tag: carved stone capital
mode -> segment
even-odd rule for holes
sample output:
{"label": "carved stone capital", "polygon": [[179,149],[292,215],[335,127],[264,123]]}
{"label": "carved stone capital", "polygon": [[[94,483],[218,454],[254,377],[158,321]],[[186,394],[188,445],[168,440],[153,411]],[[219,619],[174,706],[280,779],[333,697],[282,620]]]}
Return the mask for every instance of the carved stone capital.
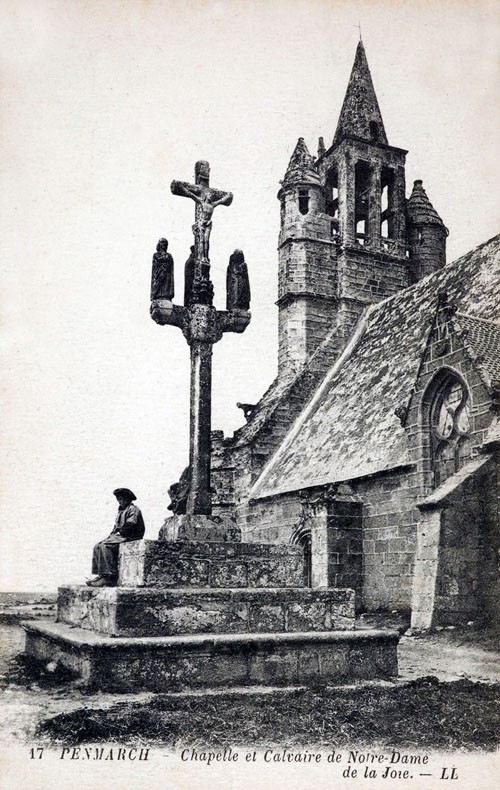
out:
{"label": "carved stone capital", "polygon": [[212,305],[194,304],[185,310],[183,317],[182,330],[188,344],[197,341],[213,344],[219,341],[222,337],[223,331],[218,318],[216,309]]}

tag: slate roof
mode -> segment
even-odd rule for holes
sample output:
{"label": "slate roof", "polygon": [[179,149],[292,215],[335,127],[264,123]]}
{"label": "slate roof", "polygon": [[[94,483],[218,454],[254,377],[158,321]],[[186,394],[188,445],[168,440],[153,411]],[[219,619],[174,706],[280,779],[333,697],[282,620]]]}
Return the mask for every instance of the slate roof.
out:
{"label": "slate roof", "polygon": [[[490,387],[492,380],[500,378],[500,324],[487,320],[469,315],[457,313],[457,322],[461,329],[465,330],[467,344],[470,345],[475,353],[478,365],[487,374],[488,384]],[[500,271],[498,275],[500,279]]]}
{"label": "slate roof", "polygon": [[394,412],[396,407],[408,403],[436,309],[438,291],[446,290],[448,301],[458,309],[457,317],[468,329],[468,340],[483,357],[485,366],[497,366],[500,308],[500,236],[497,236],[411,287],[371,307],[365,317],[366,327],[348,354],[331,368],[306,408],[254,485],[250,496],[256,498],[349,479],[410,463],[405,432]]}

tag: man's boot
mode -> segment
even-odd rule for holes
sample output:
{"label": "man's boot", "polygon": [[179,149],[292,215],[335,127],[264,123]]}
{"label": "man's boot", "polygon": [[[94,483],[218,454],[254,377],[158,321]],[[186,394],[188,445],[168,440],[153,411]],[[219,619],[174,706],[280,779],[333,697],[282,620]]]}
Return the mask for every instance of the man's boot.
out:
{"label": "man's boot", "polygon": [[94,581],[89,582],[89,586],[94,587],[112,587],[116,586],[117,580],[115,576],[102,576]]}

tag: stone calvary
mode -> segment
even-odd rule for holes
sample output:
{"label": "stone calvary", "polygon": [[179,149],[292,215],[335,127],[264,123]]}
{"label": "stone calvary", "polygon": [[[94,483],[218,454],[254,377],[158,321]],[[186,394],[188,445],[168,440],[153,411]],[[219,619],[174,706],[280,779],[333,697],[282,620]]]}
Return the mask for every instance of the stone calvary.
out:
{"label": "stone calvary", "polygon": [[[26,623],[26,651],[43,661],[57,661],[81,677],[89,689],[166,691],[186,687],[214,688],[254,685],[290,686],[320,681],[334,684],[397,675],[397,633],[379,630],[355,630],[355,591],[348,587],[320,586],[312,588],[306,547],[300,543],[245,542],[233,515],[212,512],[211,467],[214,439],[211,429],[211,348],[228,332],[242,333],[250,322],[250,288],[244,254],[238,249],[231,255],[227,271],[226,311],[213,307],[214,290],[210,277],[209,245],[214,208],[231,205],[233,194],[210,188],[208,162],[196,162],[194,184],[172,181],[171,192],[195,201],[194,244],[185,265],[184,305],[174,304],[174,262],[165,239],[160,240],[152,260],[151,317],[158,324],[180,328],[189,346],[191,358],[189,464],[178,483],[170,487],[173,514],[163,523],[157,540],[128,540],[119,544],[118,584],[63,586],[58,592],[57,622]],[[242,404],[246,414],[251,412],[250,404]]]}

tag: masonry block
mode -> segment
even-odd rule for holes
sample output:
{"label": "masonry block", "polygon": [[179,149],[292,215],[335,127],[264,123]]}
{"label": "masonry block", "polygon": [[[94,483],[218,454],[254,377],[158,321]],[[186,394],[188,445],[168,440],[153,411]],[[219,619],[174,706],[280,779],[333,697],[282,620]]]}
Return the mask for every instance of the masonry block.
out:
{"label": "masonry block", "polygon": [[144,690],[162,692],[185,688],[210,688],[252,685],[293,685],[315,683],[319,679],[327,683],[343,683],[351,681],[397,676],[397,654],[398,634],[390,631],[333,631],[321,633],[301,633],[200,635],[118,639],[104,636],[60,623],[30,621],[23,624],[26,631],[26,649],[28,654],[43,661],[57,661],[78,674],[88,689],[119,692]]}
{"label": "masonry block", "polygon": [[57,618],[59,622],[116,637],[160,636],[205,633],[229,633],[352,630],[354,626],[354,591],[342,589],[314,590],[308,588],[218,589],[179,589],[161,590],[153,588],[90,588],[86,586],[68,586],[59,589]]}
{"label": "masonry block", "polygon": [[184,541],[159,541],[143,540],[122,544],[120,548],[120,568],[119,585],[127,587],[212,587],[299,587],[305,584],[303,549],[299,546],[263,544]]}

